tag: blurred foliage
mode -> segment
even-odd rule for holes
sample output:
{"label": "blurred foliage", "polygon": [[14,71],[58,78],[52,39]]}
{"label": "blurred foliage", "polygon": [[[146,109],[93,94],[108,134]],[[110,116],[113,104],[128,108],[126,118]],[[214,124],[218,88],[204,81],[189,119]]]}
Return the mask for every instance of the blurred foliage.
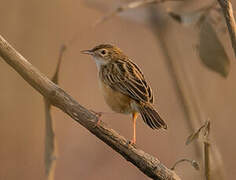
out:
{"label": "blurred foliage", "polygon": [[209,121],[206,121],[204,125],[203,125],[195,132],[194,132],[188,136],[188,137],[185,144],[187,145],[189,144],[200,137],[203,137],[204,142],[205,141],[205,137],[207,137],[209,132]]}
{"label": "blurred foliage", "polygon": [[203,64],[210,69],[218,73],[222,76],[226,78],[228,76],[230,68],[230,61],[221,42],[217,36],[216,32],[210,23],[206,20],[202,23],[202,24],[200,28],[199,39],[199,46],[198,48],[199,56]]}
{"label": "blurred foliage", "polygon": [[208,6],[204,7],[189,13],[178,14],[168,9],[167,11],[170,17],[182,25],[187,26],[193,25],[196,27],[200,28],[199,39],[199,43],[197,47],[198,52],[201,62],[209,69],[213,71],[218,73],[225,78],[228,76],[230,68],[230,61],[225,50],[223,45],[219,39],[215,30],[212,24],[213,22],[217,24],[219,22],[212,20],[210,12],[214,10],[217,14],[222,13],[215,6],[215,2]]}

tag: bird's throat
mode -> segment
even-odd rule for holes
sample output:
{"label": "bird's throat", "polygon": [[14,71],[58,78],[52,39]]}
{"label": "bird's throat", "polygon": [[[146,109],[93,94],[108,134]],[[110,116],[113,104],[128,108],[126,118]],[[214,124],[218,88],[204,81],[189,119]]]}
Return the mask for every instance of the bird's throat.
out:
{"label": "bird's throat", "polygon": [[94,58],[98,71],[99,69],[100,71],[101,67],[107,64],[107,61],[100,58]]}

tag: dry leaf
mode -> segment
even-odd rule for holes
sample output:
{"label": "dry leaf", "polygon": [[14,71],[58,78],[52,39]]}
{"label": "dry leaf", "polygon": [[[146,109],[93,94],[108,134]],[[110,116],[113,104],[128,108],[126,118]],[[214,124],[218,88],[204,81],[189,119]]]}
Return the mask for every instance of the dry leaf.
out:
{"label": "dry leaf", "polygon": [[208,138],[208,137],[210,130],[210,121],[206,121],[204,125],[203,126],[202,131],[201,129],[202,133],[202,134],[204,138]]}
{"label": "dry leaf", "polygon": [[203,12],[201,11],[192,12],[192,13],[179,14],[169,10],[167,11],[169,16],[171,17],[176,21],[181,24],[185,26],[188,26],[197,24],[202,17],[203,16]]}
{"label": "dry leaf", "polygon": [[208,121],[206,121],[197,131],[193,133],[189,136],[188,137],[185,144],[187,145],[191,143],[193,141],[199,138],[200,134],[203,138],[204,141],[207,136],[208,136],[209,130],[210,126],[209,128],[210,122]]}
{"label": "dry leaf", "polygon": [[198,163],[196,162],[198,161],[192,160],[191,165],[192,163],[192,166],[196,169],[194,170],[199,170],[200,168]]}
{"label": "dry leaf", "polygon": [[228,75],[230,68],[230,62],[228,57],[222,44],[218,38],[216,33],[211,24],[206,20],[202,23],[199,36],[200,40],[199,47],[198,49],[200,58],[203,64],[210,69],[218,73],[224,77],[226,78]]}
{"label": "dry leaf", "polygon": [[196,139],[198,139],[199,135],[199,132],[201,131],[198,131],[193,133],[189,136],[188,137],[185,144],[188,145],[189,144]]}
{"label": "dry leaf", "polygon": [[201,24],[202,20],[209,15],[209,13],[212,9],[213,8],[217,5],[217,2],[213,2],[207,6],[205,6],[196,10],[192,12],[179,14],[174,12],[169,9],[167,9],[167,13],[175,20],[183,25],[188,26],[192,25],[196,25]]}

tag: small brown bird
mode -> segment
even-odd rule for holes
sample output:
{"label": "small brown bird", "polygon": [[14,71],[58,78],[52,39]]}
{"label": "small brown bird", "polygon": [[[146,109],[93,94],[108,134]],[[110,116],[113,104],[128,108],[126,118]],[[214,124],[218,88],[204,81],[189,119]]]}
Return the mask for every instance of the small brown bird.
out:
{"label": "small brown bird", "polygon": [[158,129],[162,128],[167,129],[167,125],[161,118],[157,112],[154,108],[153,103],[153,95],[152,91],[139,67],[134,63],[118,48],[114,46],[107,44],[102,44],[97,46],[90,50],[85,50],[81,53],[92,55],[96,63],[99,74],[99,85],[101,89],[106,102],[110,107],[114,111],[120,113],[128,114],[132,114],[133,126],[133,138],[131,141],[132,145],[136,143],[136,119],[139,113],[141,114],[142,118],[147,125],[153,129]]}

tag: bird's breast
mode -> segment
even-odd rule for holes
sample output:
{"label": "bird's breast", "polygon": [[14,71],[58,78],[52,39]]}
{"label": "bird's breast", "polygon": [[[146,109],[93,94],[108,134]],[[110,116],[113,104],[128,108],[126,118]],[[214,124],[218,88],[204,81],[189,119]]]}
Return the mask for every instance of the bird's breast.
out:
{"label": "bird's breast", "polygon": [[127,96],[115,90],[114,90],[109,86],[99,79],[99,85],[105,100],[105,101],[112,110],[116,112],[121,113],[127,114],[131,113],[135,111],[131,105],[133,100]]}

